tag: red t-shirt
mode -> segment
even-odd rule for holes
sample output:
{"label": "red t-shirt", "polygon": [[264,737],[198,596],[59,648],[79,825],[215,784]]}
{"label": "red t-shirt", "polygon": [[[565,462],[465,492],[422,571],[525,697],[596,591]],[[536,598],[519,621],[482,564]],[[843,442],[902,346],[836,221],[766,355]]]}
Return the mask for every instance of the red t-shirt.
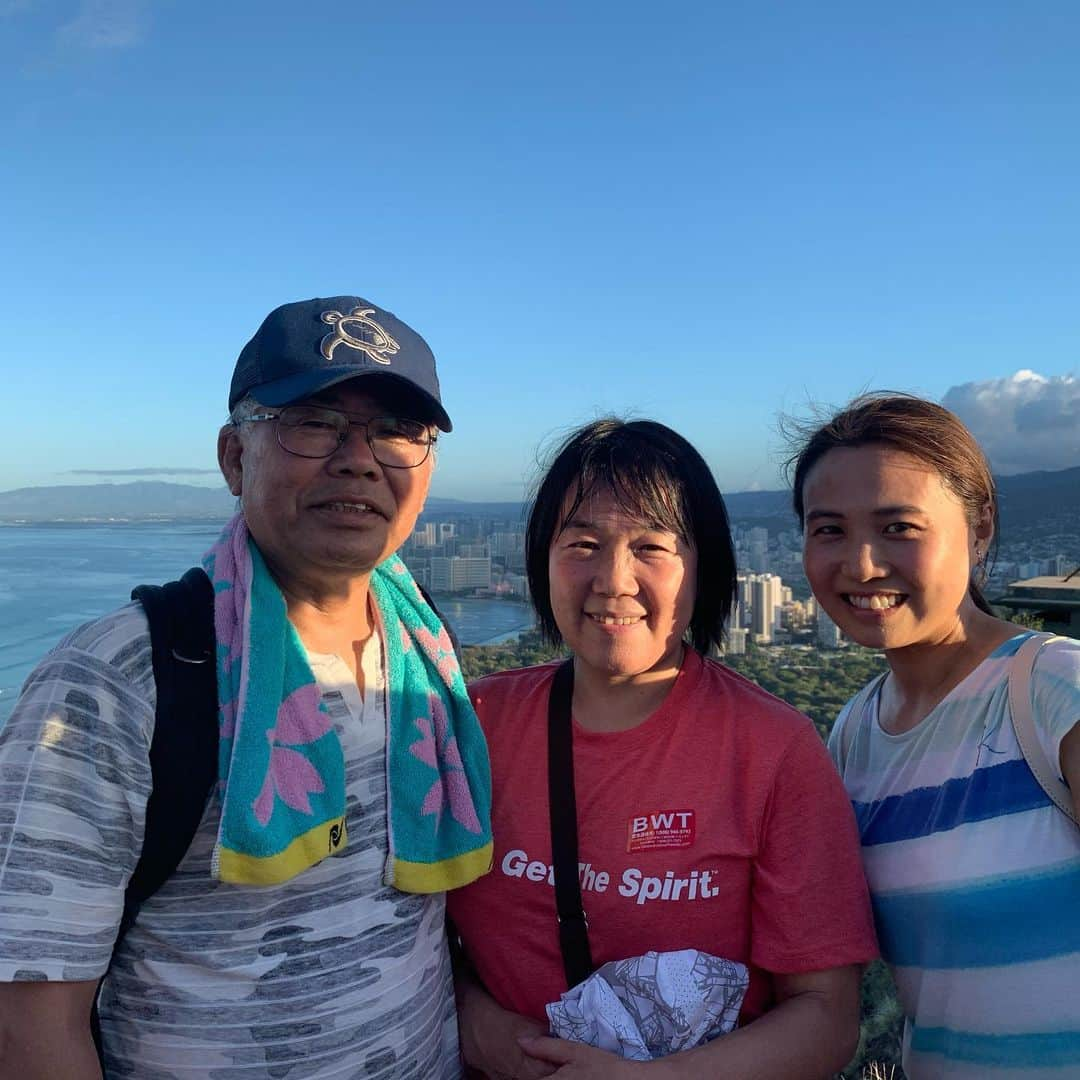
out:
{"label": "red t-shirt", "polygon": [[[595,965],[644,953],[693,948],[749,965],[751,981],[739,1021],[745,1024],[767,1010],[773,998],[768,972],[797,973],[865,962],[878,955],[854,820],[846,793],[819,737],[807,718],[723,666],[688,649],[679,675],[661,707],[639,726],[620,732],[591,732],[573,724],[581,888]],[[548,697],[556,663],[487,676],[469,689],[489,743],[494,781],[493,822],[495,853],[492,873],[448,895],[449,912],[483,983],[503,1007],[544,1021],[544,1005],[567,990],[559,946],[552,878],[546,767]]]}

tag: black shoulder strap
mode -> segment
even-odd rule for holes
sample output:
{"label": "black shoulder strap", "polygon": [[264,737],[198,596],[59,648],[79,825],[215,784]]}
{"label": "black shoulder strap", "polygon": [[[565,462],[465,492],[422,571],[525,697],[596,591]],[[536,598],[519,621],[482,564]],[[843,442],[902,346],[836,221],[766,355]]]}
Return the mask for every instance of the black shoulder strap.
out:
{"label": "black shoulder strap", "polygon": [[588,925],[580,890],[576,803],[574,783],[571,708],[574,677],[572,659],[566,661],[557,669],[549,694],[548,721],[548,783],[553,872],[560,945],[568,987],[574,987],[592,973],[593,967],[588,937]]}
{"label": "black shoulder strap", "polygon": [[147,805],[143,849],[127,888],[121,934],[129,927],[142,903],[156,892],[176,868],[192,842],[217,773],[218,720],[212,585],[206,573],[199,567],[188,570],[181,579],[162,586],[139,585],[131,595],[144,606],[150,626],[157,699],[154,733],[149,753],[153,786]]}
{"label": "black shoulder strap", "polygon": [[[114,950],[131,927],[143,902],[155,893],[178,866],[195,836],[217,773],[218,720],[213,586],[204,571],[196,566],[185,573],[181,579],[162,586],[140,585],[130,595],[142,604],[149,623],[156,694],[155,724],[149,752],[153,787],[147,803],[142,851],[128,884]],[[101,1060],[101,1038],[95,998],[91,1018],[92,1033]]]}

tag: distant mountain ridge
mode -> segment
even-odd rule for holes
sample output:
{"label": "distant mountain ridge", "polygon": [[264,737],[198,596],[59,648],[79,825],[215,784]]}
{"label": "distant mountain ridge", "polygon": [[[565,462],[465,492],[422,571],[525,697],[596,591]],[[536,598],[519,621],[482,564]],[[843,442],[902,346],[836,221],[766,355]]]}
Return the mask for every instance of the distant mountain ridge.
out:
{"label": "distant mountain ridge", "polygon": [[0,492],[0,521],[62,521],[151,520],[177,518],[211,518],[220,520],[230,516],[235,505],[235,499],[224,486],[212,487],[157,481],[133,481],[133,482],[31,487]]}
{"label": "distant mountain ridge", "polygon": [[[176,519],[224,520],[235,510],[236,500],[225,488],[155,481],[31,487],[0,492],[0,522],[150,521]],[[1080,466],[1062,470],[1026,473],[997,479],[1003,519],[1021,526],[1031,521],[1080,514]],[[791,496],[787,490],[736,492],[724,495],[733,519],[787,519],[777,527],[792,527]],[[523,520],[522,502],[480,502],[432,497],[427,500],[424,517],[461,514]]]}
{"label": "distant mountain ridge", "polygon": [[[161,481],[135,481],[131,482],[29,487],[0,492],[0,522],[70,522],[149,521],[179,519],[202,519],[223,521],[235,511],[236,499],[223,485],[213,487]],[[522,514],[521,502],[476,502],[430,497],[426,505],[426,515],[462,513],[491,516],[510,517]]]}

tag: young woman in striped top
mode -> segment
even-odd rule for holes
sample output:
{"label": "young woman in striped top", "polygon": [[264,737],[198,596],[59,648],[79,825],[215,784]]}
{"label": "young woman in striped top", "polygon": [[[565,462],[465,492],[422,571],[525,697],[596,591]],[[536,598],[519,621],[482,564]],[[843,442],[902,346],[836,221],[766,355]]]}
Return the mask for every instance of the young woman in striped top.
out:
{"label": "young woman in striped top", "polygon": [[[1010,721],[1009,676],[1029,632],[996,617],[978,588],[996,534],[997,510],[991,470],[975,439],[956,417],[936,404],[904,395],[870,395],[857,400],[806,437],[793,463],[794,506],[804,529],[804,566],[818,603],[852,641],[883,650],[890,667],[884,679],[852,700],[840,713],[829,743],[856,811],[883,955],[893,967],[906,1019],[904,1065],[910,1080],[1063,1080],[1080,1075],[1080,829],[1051,802],[1029,768]],[[1052,767],[1069,784],[1072,806],[1080,815],[1080,641],[1058,640],[1042,646],[1031,669],[1030,702],[1038,742]]]}

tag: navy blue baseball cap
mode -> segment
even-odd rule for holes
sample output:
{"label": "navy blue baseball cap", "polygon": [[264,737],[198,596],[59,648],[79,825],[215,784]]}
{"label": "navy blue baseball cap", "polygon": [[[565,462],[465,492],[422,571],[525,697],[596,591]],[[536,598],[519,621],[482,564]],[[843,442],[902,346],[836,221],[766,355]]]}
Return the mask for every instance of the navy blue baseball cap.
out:
{"label": "navy blue baseball cap", "polygon": [[348,379],[369,375],[396,381],[411,389],[423,404],[425,415],[416,418],[430,420],[447,433],[453,426],[442,405],[434,355],[424,339],[396,316],[355,295],[301,301],[282,305],[269,314],[238,357],[230,388],[229,411],[249,393],[265,406],[279,407],[291,404]]}

